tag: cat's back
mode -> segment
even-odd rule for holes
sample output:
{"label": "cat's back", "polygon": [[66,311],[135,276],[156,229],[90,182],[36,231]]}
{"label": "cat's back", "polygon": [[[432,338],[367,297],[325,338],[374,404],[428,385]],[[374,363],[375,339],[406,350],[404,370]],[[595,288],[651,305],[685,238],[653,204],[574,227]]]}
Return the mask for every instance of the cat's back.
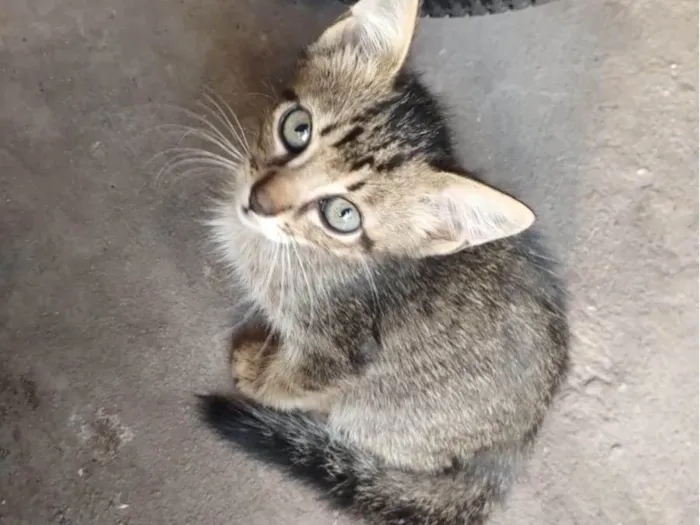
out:
{"label": "cat's back", "polygon": [[[411,461],[421,461],[421,467],[428,468],[448,459],[441,450],[465,454],[500,443],[517,443],[535,432],[567,368],[568,328],[565,319],[564,293],[551,261],[534,235],[528,234],[528,238],[514,239],[415,264],[393,262],[382,283],[387,293],[379,314],[381,351],[368,372],[349,393],[334,418],[343,427],[357,433],[358,440],[400,465],[403,458],[393,456],[392,450],[407,450],[414,444],[420,444]],[[364,435],[363,428],[375,429]]]}
{"label": "cat's back", "polygon": [[[415,289],[403,297],[404,308],[397,308],[398,315],[392,320],[396,325],[397,357],[425,362],[451,370],[466,382],[470,376],[493,381],[496,388],[505,383],[530,389],[536,383],[543,387],[557,377],[565,364],[569,334],[566,319],[565,291],[557,274],[556,266],[535,234],[529,232],[521,236],[462,251],[451,256],[422,260],[414,276]],[[384,325],[391,332],[391,325]]]}
{"label": "cat's back", "polygon": [[382,283],[384,287],[384,311],[380,312],[383,327],[389,331],[395,326],[402,328],[407,344],[411,339],[411,326],[421,326],[423,339],[429,334],[436,336],[449,334],[452,344],[446,342],[445,347],[458,347],[465,344],[478,345],[480,338],[485,341],[500,340],[506,344],[511,334],[523,332],[521,339],[525,346],[551,341],[555,346],[566,346],[568,331],[566,323],[566,292],[558,275],[558,265],[545,248],[536,233],[527,232],[519,236],[464,250],[449,256],[399,262],[395,261],[385,269]]}

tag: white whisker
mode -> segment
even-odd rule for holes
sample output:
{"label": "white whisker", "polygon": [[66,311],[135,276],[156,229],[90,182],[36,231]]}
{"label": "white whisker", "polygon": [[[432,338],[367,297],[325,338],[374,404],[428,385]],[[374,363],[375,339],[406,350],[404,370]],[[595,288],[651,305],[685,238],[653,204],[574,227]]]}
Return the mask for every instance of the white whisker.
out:
{"label": "white whisker", "polygon": [[272,282],[272,280],[279,264],[280,245],[276,244],[273,254],[271,258],[271,263],[261,287],[261,295],[266,295],[268,292]]}
{"label": "white whisker", "polygon": [[185,158],[200,159],[205,159],[212,160],[223,163],[235,170],[240,169],[241,165],[237,160],[233,160],[218,154],[203,149],[188,147],[176,147],[164,151],[162,155],[172,155],[170,160],[187,159]]}
{"label": "white whisker", "polygon": [[236,159],[243,160],[245,154],[224,136],[220,134],[213,134],[209,131],[205,129],[192,127],[192,126],[181,124],[166,124],[159,126],[159,129],[182,133],[178,143],[181,143],[189,137],[194,137],[219,148],[224,153]]}
{"label": "white whisker", "polygon": [[285,302],[287,299],[288,284],[290,279],[291,269],[289,254],[289,249],[288,244],[282,244],[284,259],[284,263],[283,267],[284,271],[280,286],[281,290],[278,307],[278,315],[282,314],[282,311],[285,307]]}
{"label": "white whisker", "polygon": [[249,319],[256,315],[260,313],[259,307],[253,304],[244,316],[230,328],[231,333],[235,334],[238,329],[245,326]]}
{"label": "white whisker", "polygon": [[373,298],[374,302],[374,309],[379,308],[379,295],[374,278],[373,274],[367,262],[363,259],[361,259],[361,264],[364,270],[365,275],[372,291]]}
{"label": "white whisker", "polygon": [[185,147],[179,146],[164,150],[163,155],[169,155],[173,154],[179,156],[195,155],[225,162],[237,167],[240,167],[240,162],[234,159],[228,158],[219,154],[204,149],[193,147]]}
{"label": "white whisker", "polygon": [[221,116],[219,112],[213,110],[208,106],[198,101],[197,105],[207,112],[211,113],[213,118],[220,124],[225,127],[223,128],[230,133],[234,141],[237,142],[244,151],[248,151],[248,145],[245,138],[233,127],[228,119]]}
{"label": "white whisker", "polygon": [[307,287],[307,295],[309,302],[309,313],[313,319],[314,311],[314,307],[313,303],[314,299],[314,290],[308,277],[305,267],[304,261],[300,252],[297,248],[299,246],[296,240],[293,236],[291,244],[298,263],[303,277]]}
{"label": "white whisker", "polygon": [[215,118],[229,129],[233,135],[240,143],[247,154],[249,151],[249,145],[243,128],[236,114],[228,104],[211,89],[210,93],[204,94],[207,99],[217,110],[212,112]]}
{"label": "white whisker", "polygon": [[[166,104],[161,104],[164,107],[180,113],[204,127],[199,128],[188,125],[178,124],[161,125],[156,127],[156,129],[168,127],[177,128],[187,128],[193,130],[199,130],[203,132],[212,134],[224,143],[230,143],[230,140],[208,119],[204,116],[190,109],[176,105]],[[208,112],[212,112],[210,108]],[[242,143],[240,147],[244,147]]]}
{"label": "white whisker", "polygon": [[266,349],[269,342],[273,336],[274,332],[270,331],[265,340],[261,346],[259,351],[258,352],[258,356],[262,354]]}
{"label": "white whisker", "polygon": [[[213,169],[214,168],[222,170],[228,173],[236,169],[229,164],[221,161],[209,159],[205,157],[201,158],[196,158],[188,157],[169,162],[156,176],[156,185],[158,185],[163,176],[176,170],[180,170],[183,168],[193,168],[201,170],[205,168]],[[181,175],[185,175],[192,170],[182,170]]]}

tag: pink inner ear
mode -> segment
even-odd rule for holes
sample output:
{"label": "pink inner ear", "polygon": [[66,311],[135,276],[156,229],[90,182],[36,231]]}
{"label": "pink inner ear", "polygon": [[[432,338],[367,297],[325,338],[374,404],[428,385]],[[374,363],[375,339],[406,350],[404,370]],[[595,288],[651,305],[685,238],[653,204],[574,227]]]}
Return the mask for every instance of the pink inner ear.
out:
{"label": "pink inner ear", "polygon": [[430,221],[429,226],[426,228],[428,237],[432,240],[439,241],[453,241],[457,239],[463,226],[457,220],[459,214],[457,205],[454,203],[453,199],[444,193],[440,193],[432,198],[428,197],[421,198],[421,202],[426,204]]}
{"label": "pink inner ear", "polygon": [[480,209],[479,206],[487,207],[488,203],[477,194],[467,196],[462,192],[470,190],[461,188],[447,189],[440,193],[437,200],[438,206],[439,219],[443,224],[439,239],[472,245],[481,243],[488,239],[500,237],[499,231],[504,229],[508,222],[506,217],[499,213],[490,214],[486,209]]}

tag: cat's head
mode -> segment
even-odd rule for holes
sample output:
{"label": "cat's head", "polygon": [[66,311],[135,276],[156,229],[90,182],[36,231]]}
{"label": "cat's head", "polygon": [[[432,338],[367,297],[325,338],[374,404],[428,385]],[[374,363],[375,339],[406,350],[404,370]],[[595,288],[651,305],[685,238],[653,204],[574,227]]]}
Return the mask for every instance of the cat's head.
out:
{"label": "cat's head", "polygon": [[292,85],[284,93],[284,101],[263,120],[257,145],[253,148],[236,195],[240,221],[272,242],[288,242],[292,235],[300,244],[315,247],[344,258],[388,253],[418,257],[442,255],[516,234],[531,226],[535,216],[523,203],[455,171],[447,128],[436,102],[405,67],[418,16],[419,0],[360,0],[305,51]]}

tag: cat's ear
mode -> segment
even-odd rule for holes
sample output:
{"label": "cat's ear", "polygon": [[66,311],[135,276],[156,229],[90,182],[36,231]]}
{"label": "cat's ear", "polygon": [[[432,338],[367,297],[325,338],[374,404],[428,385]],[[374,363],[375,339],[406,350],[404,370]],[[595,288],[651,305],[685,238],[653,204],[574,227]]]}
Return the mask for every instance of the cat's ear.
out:
{"label": "cat's ear", "polygon": [[433,174],[431,187],[424,196],[427,207],[423,209],[420,227],[424,234],[421,249],[422,256],[444,255],[458,251],[466,247],[480,245],[517,234],[529,228],[535,220],[534,213],[524,204],[500,191],[472,179],[450,173],[441,172]]}
{"label": "cat's ear", "polygon": [[335,24],[328,28],[312,46],[319,49],[343,47],[350,47],[370,60],[376,60],[387,64],[393,74],[401,68],[407,57],[414,34],[419,12],[420,0],[358,0]]}

